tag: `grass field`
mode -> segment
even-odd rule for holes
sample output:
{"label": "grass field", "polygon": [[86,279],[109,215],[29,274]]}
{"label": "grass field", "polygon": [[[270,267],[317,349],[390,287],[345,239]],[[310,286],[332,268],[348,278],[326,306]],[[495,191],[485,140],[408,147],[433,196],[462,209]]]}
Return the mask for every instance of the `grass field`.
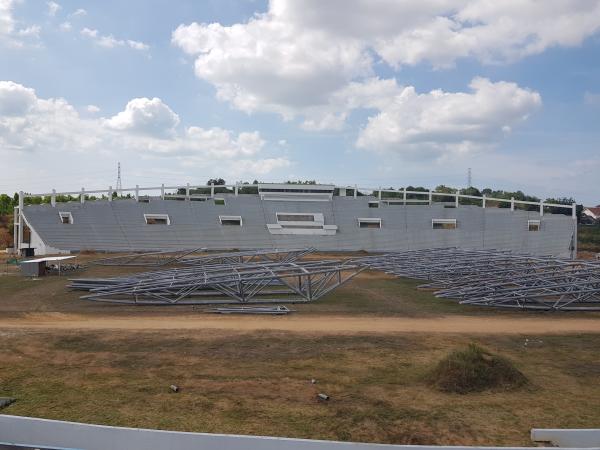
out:
{"label": "grass field", "polygon": [[[561,335],[510,334],[426,333],[335,333],[194,329],[165,331],[108,329],[104,331],[18,328],[0,329],[0,395],[19,399],[2,413],[114,425],[179,430],[391,443],[476,445],[528,445],[531,427],[598,427],[600,414],[600,333]],[[600,314],[547,314],[468,307],[434,297],[430,292],[415,290],[419,282],[392,278],[379,273],[365,273],[313,304],[295,306],[297,317],[362,318],[367,321],[387,317],[441,321],[466,317],[484,320],[494,317],[574,318],[578,320],[598,320]],[[206,317],[199,308],[115,306],[85,302],[66,289],[67,278],[53,276],[31,282],[13,274],[0,276],[0,317],[16,321],[39,312],[63,321],[65,316],[85,317],[92,321],[107,318],[156,318],[166,322],[179,316]],[[491,390],[463,395],[440,392],[428,382],[430,371],[449,353],[473,342],[511,361],[530,381],[513,391]],[[117,269],[94,267],[81,274],[85,276],[114,275]],[[315,400],[319,391],[332,396],[328,403]],[[169,392],[171,383],[182,387],[179,393]]]}
{"label": "grass field", "polygon": [[578,249],[583,251],[598,252],[600,253],[600,225],[578,225]]}
{"label": "grass field", "polygon": [[[531,338],[527,345],[524,337],[479,337],[477,343],[511,359],[530,380],[530,385],[511,392],[493,391],[463,395],[438,392],[427,383],[427,373],[445,353],[474,341],[467,336],[448,335],[338,336],[314,336],[274,333],[111,333],[103,334],[87,333],[3,332],[1,341],[0,394],[19,398],[5,413],[105,424],[193,431],[249,434],[394,443],[433,444],[527,445],[530,427],[597,427],[600,414],[600,364],[597,359],[600,335]],[[314,398],[318,391],[332,396],[330,402],[319,402]],[[177,395],[168,391],[171,383],[182,387]]]}

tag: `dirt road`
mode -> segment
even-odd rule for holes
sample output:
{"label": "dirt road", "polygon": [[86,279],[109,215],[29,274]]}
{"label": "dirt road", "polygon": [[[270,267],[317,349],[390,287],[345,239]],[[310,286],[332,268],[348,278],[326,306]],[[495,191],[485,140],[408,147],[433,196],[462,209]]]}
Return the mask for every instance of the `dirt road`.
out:
{"label": "dirt road", "polygon": [[436,318],[374,317],[298,315],[280,317],[248,316],[214,316],[205,314],[176,316],[131,317],[121,318],[55,313],[30,313],[20,318],[0,319],[0,329],[11,329],[110,330],[223,330],[250,331],[267,330],[322,334],[387,333],[450,333],[473,334],[551,334],[600,333],[600,319],[536,317],[515,318],[511,317],[473,317],[451,316]]}

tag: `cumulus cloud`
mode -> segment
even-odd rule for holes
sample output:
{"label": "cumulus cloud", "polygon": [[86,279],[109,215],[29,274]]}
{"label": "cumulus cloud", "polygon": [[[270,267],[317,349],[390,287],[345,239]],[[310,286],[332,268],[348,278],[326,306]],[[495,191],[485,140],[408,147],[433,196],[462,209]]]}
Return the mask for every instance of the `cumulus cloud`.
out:
{"label": "cumulus cloud", "polygon": [[[289,161],[284,158],[270,158],[263,155],[266,143],[257,131],[236,133],[218,127],[204,128],[196,126],[180,128],[178,115],[167,105],[159,99],[137,98],[128,102],[124,110],[108,118],[84,118],[64,99],[41,99],[32,89],[10,81],[0,81],[0,149],[5,151],[38,152],[70,152],[99,153],[109,151],[125,152],[142,156],[167,157],[189,163],[207,166],[217,166],[224,169],[247,167],[247,173],[262,174],[288,165]],[[86,108],[90,112],[97,112],[98,108],[91,105]]]}
{"label": "cumulus cloud", "polygon": [[101,47],[107,48],[126,47],[133,48],[131,49],[144,51],[149,49],[149,45],[139,41],[118,39],[112,35],[101,35],[98,30],[85,27],[80,31],[81,35],[92,40],[96,44]]}
{"label": "cumulus cloud", "polygon": [[[180,25],[172,34],[172,43],[195,58],[194,68],[196,76],[214,85],[218,98],[245,112],[259,111],[277,113],[285,120],[301,118],[302,127],[308,130],[342,129],[350,112],[358,108],[373,108],[382,112],[381,105],[372,103],[374,97],[380,103],[395,95],[395,79],[372,82],[375,64],[383,62],[397,71],[403,66],[421,64],[438,69],[449,68],[462,58],[472,58],[484,63],[506,63],[559,46],[566,47],[578,45],[600,30],[600,0],[549,1],[515,0],[494,2],[487,0],[422,0],[418,2],[410,0],[308,0],[301,2],[290,0],[271,0],[267,11],[253,16],[247,22],[230,25],[193,23]],[[372,121],[376,123],[384,120],[376,115]],[[381,91],[369,94],[368,89]]]}
{"label": "cumulus cloud", "polygon": [[9,47],[22,47],[26,44],[36,40],[39,37],[40,27],[36,25],[28,26],[23,28],[19,27],[13,13],[16,2],[15,0],[0,0],[0,44]]}
{"label": "cumulus cloud", "polygon": [[100,109],[98,106],[91,104],[86,106],[86,111],[90,113],[94,114],[100,111]]}
{"label": "cumulus cloud", "polygon": [[54,17],[62,7],[57,3],[53,1],[49,1],[47,2],[48,14],[49,16]]}
{"label": "cumulus cloud", "polygon": [[180,121],[179,117],[165,104],[158,98],[149,99],[147,98],[137,98],[129,101],[126,106],[125,110],[105,121],[106,126],[115,130],[127,131],[156,136],[164,136],[173,135],[177,126]]}
{"label": "cumulus cloud", "polygon": [[426,151],[434,153],[452,151],[464,152],[494,143],[499,138],[510,131],[514,125],[526,119],[532,113],[542,105],[539,93],[521,88],[514,83],[500,82],[495,83],[485,78],[474,78],[470,84],[471,92],[463,92],[453,93],[436,90],[423,94],[418,94],[413,87],[396,88],[396,95],[381,100],[379,113],[369,119],[367,125],[361,131],[357,143],[359,147],[373,150]]}

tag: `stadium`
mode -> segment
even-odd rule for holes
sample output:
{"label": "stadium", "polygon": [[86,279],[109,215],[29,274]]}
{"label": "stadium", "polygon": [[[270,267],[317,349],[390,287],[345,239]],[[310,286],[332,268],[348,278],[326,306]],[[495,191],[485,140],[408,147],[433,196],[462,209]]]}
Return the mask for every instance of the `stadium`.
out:
{"label": "stadium", "polygon": [[[390,190],[329,185],[272,184],[217,186],[166,186],[117,190],[113,189],[39,194],[20,194],[20,205],[15,215],[15,248],[37,255],[77,252],[88,250],[111,252],[194,249],[219,250],[282,249],[312,247],[322,251],[356,251],[381,252],[453,247],[475,249],[507,250],[529,254],[572,258],[576,253],[577,234],[575,205],[558,205],[427,191]],[[50,197],[50,204],[25,206],[25,197]],[[55,199],[75,194],[80,200],[61,203]],[[101,199],[89,200],[91,195],[102,195]],[[131,198],[117,198],[128,192]],[[548,213],[550,208],[560,213]]]}

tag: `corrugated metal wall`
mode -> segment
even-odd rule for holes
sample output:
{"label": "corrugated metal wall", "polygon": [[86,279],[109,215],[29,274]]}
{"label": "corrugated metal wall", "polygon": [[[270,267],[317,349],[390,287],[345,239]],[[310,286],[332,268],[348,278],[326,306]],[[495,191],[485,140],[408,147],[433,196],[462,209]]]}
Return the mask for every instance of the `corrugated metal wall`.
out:
{"label": "corrugated metal wall", "polygon": [[[132,200],[98,201],[63,203],[53,207],[49,205],[33,205],[24,207],[24,213],[31,226],[47,245],[60,249],[75,251],[90,249],[105,251],[132,251],[205,247],[217,250],[237,249],[313,247],[323,250],[352,250],[385,251],[439,247],[506,249],[534,254],[570,256],[570,248],[575,222],[570,216],[547,214],[541,217],[538,212],[469,206],[446,208],[442,204],[405,206],[380,204],[380,208],[369,208],[368,203],[374,197],[335,197],[329,202],[263,201],[257,195],[224,195],[227,204],[220,206],[212,202],[163,200],[153,197],[148,204]],[[336,236],[276,236],[269,233],[265,224],[276,223],[276,212],[323,213],[326,223],[339,226]],[[457,230],[432,230],[431,219],[457,218]],[[144,218],[144,214],[170,214],[171,225],[146,225]],[[218,215],[238,215],[243,217],[243,227],[221,226]],[[382,229],[358,228],[358,217],[382,218]],[[73,224],[61,224],[58,211],[70,211],[75,219]],[[541,230],[537,232],[528,231],[528,219],[541,219]]]}

